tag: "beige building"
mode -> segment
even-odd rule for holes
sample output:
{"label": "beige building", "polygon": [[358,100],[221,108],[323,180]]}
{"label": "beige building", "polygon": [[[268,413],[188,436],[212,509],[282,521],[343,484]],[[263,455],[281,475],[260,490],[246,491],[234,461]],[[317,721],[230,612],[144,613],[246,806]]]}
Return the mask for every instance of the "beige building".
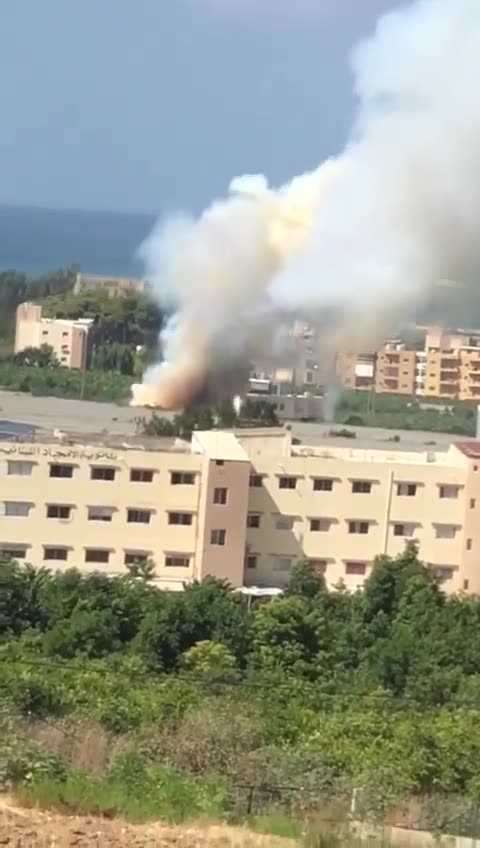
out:
{"label": "beige building", "polygon": [[143,294],[147,289],[147,282],[141,279],[110,277],[78,273],[74,287],[74,293],[78,294],[89,291],[104,291],[108,293],[109,297],[125,297],[132,294]]}
{"label": "beige building", "polygon": [[89,319],[70,320],[47,318],[42,317],[42,306],[27,302],[19,305],[16,315],[16,325],[14,351],[18,353],[30,347],[39,348],[44,345],[51,347],[59,363],[66,368],[83,370],[87,364],[89,348],[89,334],[93,321]]}
{"label": "beige building", "polygon": [[380,394],[408,395],[449,400],[480,400],[480,335],[479,331],[444,330],[437,328],[427,328],[425,334],[424,350],[408,349],[402,341],[388,341],[379,351],[363,354],[340,354],[337,358],[337,375],[344,388],[360,390],[370,390]]}
{"label": "beige building", "polygon": [[290,430],[275,429],[228,432],[195,432],[191,444],[149,440],[100,438],[24,441],[0,441],[0,474],[4,481],[0,512],[0,551],[37,565],[121,574],[131,562],[153,558],[158,586],[173,587],[210,575],[227,579],[234,587],[283,587],[297,558],[306,556],[332,587],[342,581],[350,590],[363,585],[377,554],[399,554],[408,539],[418,539],[421,557],[431,565],[446,591],[480,592],[480,442],[451,445],[444,451],[368,449],[346,447],[293,445]]}

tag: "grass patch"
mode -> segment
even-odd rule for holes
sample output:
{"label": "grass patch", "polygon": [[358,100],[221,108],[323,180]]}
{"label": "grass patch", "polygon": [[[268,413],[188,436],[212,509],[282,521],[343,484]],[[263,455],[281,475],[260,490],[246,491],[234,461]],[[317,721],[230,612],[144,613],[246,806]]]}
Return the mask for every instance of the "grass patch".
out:
{"label": "grass patch", "polygon": [[47,778],[36,779],[22,789],[21,800],[26,804],[69,814],[102,816],[110,818],[121,817],[132,823],[142,823],[155,820],[161,820],[173,824],[202,819],[217,820],[226,818],[228,806],[228,794],[226,784],[221,779],[214,777],[184,777],[171,769],[161,766],[147,766],[141,758],[134,754],[127,754],[120,757],[111,770],[102,777],[96,778],[79,772],[70,774],[64,781]]}

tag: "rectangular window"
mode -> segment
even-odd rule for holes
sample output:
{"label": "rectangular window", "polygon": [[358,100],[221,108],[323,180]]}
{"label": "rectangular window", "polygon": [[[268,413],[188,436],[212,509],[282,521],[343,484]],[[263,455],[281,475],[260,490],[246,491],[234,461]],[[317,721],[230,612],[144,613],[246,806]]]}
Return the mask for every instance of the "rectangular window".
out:
{"label": "rectangular window", "polygon": [[286,557],[276,557],[273,563],[273,571],[277,572],[281,572],[285,573],[290,571],[292,566],[292,562],[290,558]]}
{"label": "rectangular window", "polygon": [[188,568],[190,565],[190,557],[182,554],[168,554],[165,558],[165,567]]}
{"label": "rectangular window", "polygon": [[331,525],[331,520],[327,518],[316,518],[314,519],[310,519],[310,532],[329,532]]}
{"label": "rectangular window", "polygon": [[43,557],[44,561],[48,560],[63,561],[67,561],[68,557],[68,549],[64,547],[44,547],[44,553]]}
{"label": "rectangular window", "polygon": [[70,518],[72,507],[68,505],[64,505],[49,504],[47,507],[47,518],[58,519],[66,520]]}
{"label": "rectangular window", "polygon": [[151,483],[153,480],[155,472],[151,469],[136,468],[138,469],[131,469],[130,474],[130,481],[133,482]]}
{"label": "rectangular window", "polygon": [[192,524],[192,519],[193,517],[191,513],[170,512],[168,516],[168,523],[171,525],[185,525],[187,526]]}
{"label": "rectangular window", "polygon": [[220,460],[216,459],[215,462],[216,466],[220,467],[224,466],[225,463],[224,460]]}
{"label": "rectangular window", "polygon": [[252,474],[250,477],[250,484],[249,484],[251,488],[261,488],[263,484],[263,479],[262,475],[256,474]]}
{"label": "rectangular window", "polygon": [[247,528],[252,529],[259,529],[261,524],[261,516],[258,514],[249,514],[247,517]]}
{"label": "rectangular window", "polygon": [[112,467],[100,466],[91,466],[91,480],[115,481],[116,469]]}
{"label": "rectangular window", "polygon": [[364,576],[366,573],[367,565],[363,562],[345,562],[345,573],[348,575],[353,575]]}
{"label": "rectangular window", "polygon": [[417,484],[409,483],[402,482],[397,484],[397,495],[400,496],[411,497],[415,497],[417,492]]}
{"label": "rectangular window", "polygon": [[472,498],[471,500],[470,498],[470,508],[473,509],[476,507],[476,500]]}
{"label": "rectangular window", "polygon": [[276,518],[275,526],[277,530],[290,531],[294,529],[294,518],[287,516],[280,516]]}
{"label": "rectangular window", "polygon": [[31,476],[33,470],[34,464],[33,462],[21,461],[15,461],[9,460],[7,464],[8,470],[7,472],[9,476]]}
{"label": "rectangular window", "polygon": [[96,521],[111,522],[112,520],[114,509],[113,507],[105,506],[88,506],[88,521]]}
{"label": "rectangular window", "polygon": [[72,464],[50,464],[50,478],[73,478],[74,467]]}
{"label": "rectangular window", "polygon": [[372,489],[372,484],[370,481],[358,480],[354,480],[352,483],[352,493],[357,494],[370,494]]}
{"label": "rectangular window", "polygon": [[456,535],[457,531],[457,527],[453,525],[447,525],[439,524],[435,526],[435,535],[437,539],[454,539]]}
{"label": "rectangular window", "polygon": [[108,563],[110,556],[110,551],[103,549],[92,549],[88,548],[85,552],[85,563]]}
{"label": "rectangular window", "polygon": [[171,485],[194,485],[195,481],[195,474],[190,472],[171,472]]}
{"label": "rectangular window", "polygon": [[247,555],[245,561],[246,568],[249,570],[254,570],[257,566],[257,556],[253,555]]}
{"label": "rectangular window", "polygon": [[470,537],[466,542],[466,549],[469,551],[471,551],[473,546],[472,540]]}
{"label": "rectangular window", "polygon": [[334,481],[330,478],[317,478],[313,480],[313,491],[324,491],[329,492],[333,491],[333,485]]}
{"label": "rectangular window", "polygon": [[228,492],[227,488],[215,488],[214,490],[213,503],[216,505],[227,505],[227,500]]}
{"label": "rectangular window", "polygon": [[283,476],[279,478],[279,488],[284,489],[295,490],[297,485],[297,477]]}
{"label": "rectangular window", "polygon": [[6,558],[17,559],[25,559],[27,555],[27,548],[13,545],[9,546],[5,546],[5,542],[2,546],[0,543],[0,557]]}
{"label": "rectangular window", "polygon": [[399,537],[412,538],[414,534],[414,525],[410,524],[402,523],[395,523],[393,527],[393,536]]}
{"label": "rectangular window", "polygon": [[459,491],[460,487],[456,485],[441,485],[439,488],[439,497],[442,499],[454,499],[458,498]]}
{"label": "rectangular window", "polygon": [[454,572],[455,569],[453,567],[445,566],[443,567],[434,567],[433,572],[434,576],[438,582],[442,583],[447,581],[453,578]]}
{"label": "rectangular window", "polygon": [[124,565],[133,565],[146,562],[150,556],[150,552],[144,551],[126,551],[124,555]]}
{"label": "rectangular window", "polygon": [[327,570],[328,564],[327,560],[313,559],[308,561],[310,566],[315,573],[321,574],[325,574]]}
{"label": "rectangular window", "polygon": [[365,521],[350,521],[348,524],[348,530],[349,534],[356,534],[367,535],[369,532],[369,522]]}
{"label": "rectangular window", "polygon": [[127,523],[136,523],[149,524],[151,519],[151,514],[152,514],[150,510],[134,509],[127,509]]}
{"label": "rectangular window", "polygon": [[222,529],[215,529],[211,531],[211,536],[210,541],[212,545],[219,546],[224,546],[226,543],[226,530]]}
{"label": "rectangular window", "polygon": [[28,502],[17,502],[13,501],[11,502],[4,502],[5,516],[12,517],[28,517],[32,504]]}

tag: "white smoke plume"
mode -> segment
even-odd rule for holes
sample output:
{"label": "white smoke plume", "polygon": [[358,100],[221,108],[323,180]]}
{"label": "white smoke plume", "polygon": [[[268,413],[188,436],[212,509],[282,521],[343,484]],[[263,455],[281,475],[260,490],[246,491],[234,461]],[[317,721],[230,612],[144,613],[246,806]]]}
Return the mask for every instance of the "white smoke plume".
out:
{"label": "white smoke plume", "polygon": [[388,325],[405,303],[421,299],[439,279],[472,280],[480,266],[480,105],[475,85],[480,72],[480,0],[419,0],[380,19],[374,36],[357,47],[352,57],[359,108],[350,141],[342,155],[274,192],[262,177],[234,180],[228,200],[213,205],[198,221],[178,219],[154,232],[142,250],[159,302],[176,310],[161,338],[165,362],[145,373],[143,384],[133,388],[133,404],[178,408],[196,398],[215,375],[272,348],[275,329],[287,315],[313,315],[326,307],[341,311],[342,321],[325,332],[325,340],[352,337],[359,346],[374,332],[388,332]]}

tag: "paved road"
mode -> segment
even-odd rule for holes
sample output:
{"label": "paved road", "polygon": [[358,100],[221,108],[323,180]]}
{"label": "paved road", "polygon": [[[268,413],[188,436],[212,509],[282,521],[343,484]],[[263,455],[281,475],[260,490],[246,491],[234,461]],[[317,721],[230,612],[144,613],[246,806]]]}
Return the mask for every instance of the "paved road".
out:
{"label": "paved road", "polygon": [[[68,432],[79,433],[100,433],[104,430],[112,435],[135,435],[137,418],[148,417],[152,414],[147,410],[138,409],[107,403],[39,397],[18,393],[0,392],[0,426],[2,421],[15,422],[31,425],[50,432],[57,428]],[[467,439],[449,434],[395,430],[384,430],[376,428],[347,428],[356,431],[358,437],[354,440],[328,437],[328,433],[336,425],[321,423],[292,423],[292,433],[306,444],[323,444],[357,447],[376,447],[387,446],[395,449],[418,450],[447,448],[452,441],[464,441]],[[171,417],[171,413],[160,413],[166,417]],[[399,438],[398,442],[392,441],[396,434]]]}

